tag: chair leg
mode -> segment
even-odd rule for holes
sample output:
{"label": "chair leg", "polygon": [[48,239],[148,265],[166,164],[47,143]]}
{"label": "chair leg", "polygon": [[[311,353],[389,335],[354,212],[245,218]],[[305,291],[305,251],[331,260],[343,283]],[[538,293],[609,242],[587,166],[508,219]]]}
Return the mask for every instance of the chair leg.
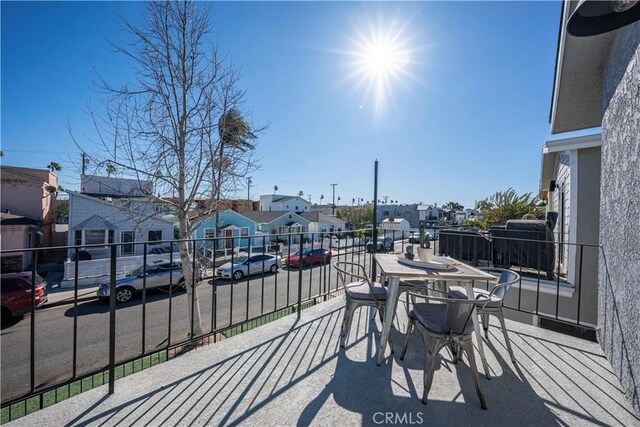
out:
{"label": "chair leg", "polygon": [[461,347],[466,351],[472,373],[472,375],[475,386],[481,405],[482,409],[486,410],[487,406],[485,398],[480,385],[474,351],[473,344],[471,339],[469,339],[460,342]]}
{"label": "chair leg", "polygon": [[404,360],[408,346],[410,338],[411,333],[414,325],[414,320],[410,316],[408,326],[407,324],[407,329],[403,346],[400,356],[400,360]]}
{"label": "chair leg", "polygon": [[439,342],[437,339],[423,337],[425,340],[425,361],[423,377],[423,390],[422,403],[427,404],[429,392],[432,384],[435,371],[435,366],[437,361]]}
{"label": "chair leg", "polygon": [[489,314],[485,313],[484,312],[481,316],[483,329],[484,329],[485,337],[488,341],[489,337],[488,335],[489,325]]}
{"label": "chair leg", "polygon": [[505,323],[504,316],[502,312],[502,311],[498,314],[496,314],[500,322],[504,337],[506,345],[510,355],[511,359],[511,360],[515,365],[516,361],[512,348]]}
{"label": "chair leg", "polygon": [[356,305],[347,300],[347,303],[345,307],[345,312],[343,320],[343,323],[341,331],[341,341],[340,345],[344,348],[346,344],[351,327],[351,325],[353,314]]}

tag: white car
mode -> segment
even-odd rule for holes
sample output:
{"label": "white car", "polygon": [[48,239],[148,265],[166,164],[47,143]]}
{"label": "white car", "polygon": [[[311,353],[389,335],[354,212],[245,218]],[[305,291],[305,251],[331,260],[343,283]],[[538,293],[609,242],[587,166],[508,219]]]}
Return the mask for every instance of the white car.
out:
{"label": "white car", "polygon": [[249,257],[247,256],[239,256],[233,260],[233,264],[229,261],[216,269],[216,278],[222,278],[239,280],[246,276],[258,274],[265,272],[277,273],[278,269],[282,268],[282,261],[280,257],[267,254],[260,254]]}

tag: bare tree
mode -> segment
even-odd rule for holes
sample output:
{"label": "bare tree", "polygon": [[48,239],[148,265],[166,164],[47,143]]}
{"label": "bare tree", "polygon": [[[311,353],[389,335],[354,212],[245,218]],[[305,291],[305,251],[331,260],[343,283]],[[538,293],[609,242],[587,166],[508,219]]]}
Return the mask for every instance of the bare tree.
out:
{"label": "bare tree", "polygon": [[238,89],[240,74],[227,60],[218,56],[217,47],[206,42],[212,28],[211,6],[185,1],[148,2],[144,24],[136,25],[123,18],[123,27],[132,41],[125,45],[111,43],[116,51],[126,56],[136,78],[131,86],[115,87],[103,79],[97,84],[103,109],[90,111],[97,131],[99,152],[91,156],[98,167],[108,167],[108,172],[152,183],[148,196],[169,206],[179,223],[180,253],[185,279],[194,336],[202,333],[197,290],[193,283],[192,261],[197,248],[189,240],[196,227],[218,210],[221,200],[238,188],[241,180],[254,166],[252,155],[257,131],[248,123],[242,111],[245,92]]}

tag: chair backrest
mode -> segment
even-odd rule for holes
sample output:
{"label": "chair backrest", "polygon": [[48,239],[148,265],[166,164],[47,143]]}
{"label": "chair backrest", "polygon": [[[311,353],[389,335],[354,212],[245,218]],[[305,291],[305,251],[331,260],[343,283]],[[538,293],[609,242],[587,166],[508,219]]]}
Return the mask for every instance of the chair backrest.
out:
{"label": "chair backrest", "polygon": [[494,301],[496,298],[502,301],[512,285],[516,283],[520,280],[520,275],[512,270],[496,268],[482,268],[482,270],[497,277],[499,277],[498,282],[492,289],[490,293],[490,297],[494,296]]}
{"label": "chair backrest", "polygon": [[344,289],[346,292],[346,286],[352,283],[363,282],[368,284],[368,288],[371,295],[374,295],[373,285],[370,280],[364,267],[360,264],[349,262],[340,261],[333,264],[338,273],[338,277],[341,282]]}
{"label": "chair backrest", "polygon": [[446,334],[459,335],[471,333],[472,329],[470,327],[474,307],[481,308],[491,301],[489,298],[480,298],[473,300],[450,298],[435,297],[419,293],[409,292],[412,296],[426,300],[430,302],[441,302],[445,307],[443,318],[433,320],[442,322],[441,330]]}

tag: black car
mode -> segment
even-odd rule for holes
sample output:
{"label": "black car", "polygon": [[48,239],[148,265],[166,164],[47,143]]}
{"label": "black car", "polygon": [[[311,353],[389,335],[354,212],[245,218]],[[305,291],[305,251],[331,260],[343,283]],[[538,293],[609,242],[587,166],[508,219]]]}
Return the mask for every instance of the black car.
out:
{"label": "black car", "polygon": [[377,253],[392,252],[394,249],[394,240],[390,237],[378,237],[377,241],[377,245],[374,245],[373,242],[369,242],[366,246],[367,252],[374,252],[374,248]]}

